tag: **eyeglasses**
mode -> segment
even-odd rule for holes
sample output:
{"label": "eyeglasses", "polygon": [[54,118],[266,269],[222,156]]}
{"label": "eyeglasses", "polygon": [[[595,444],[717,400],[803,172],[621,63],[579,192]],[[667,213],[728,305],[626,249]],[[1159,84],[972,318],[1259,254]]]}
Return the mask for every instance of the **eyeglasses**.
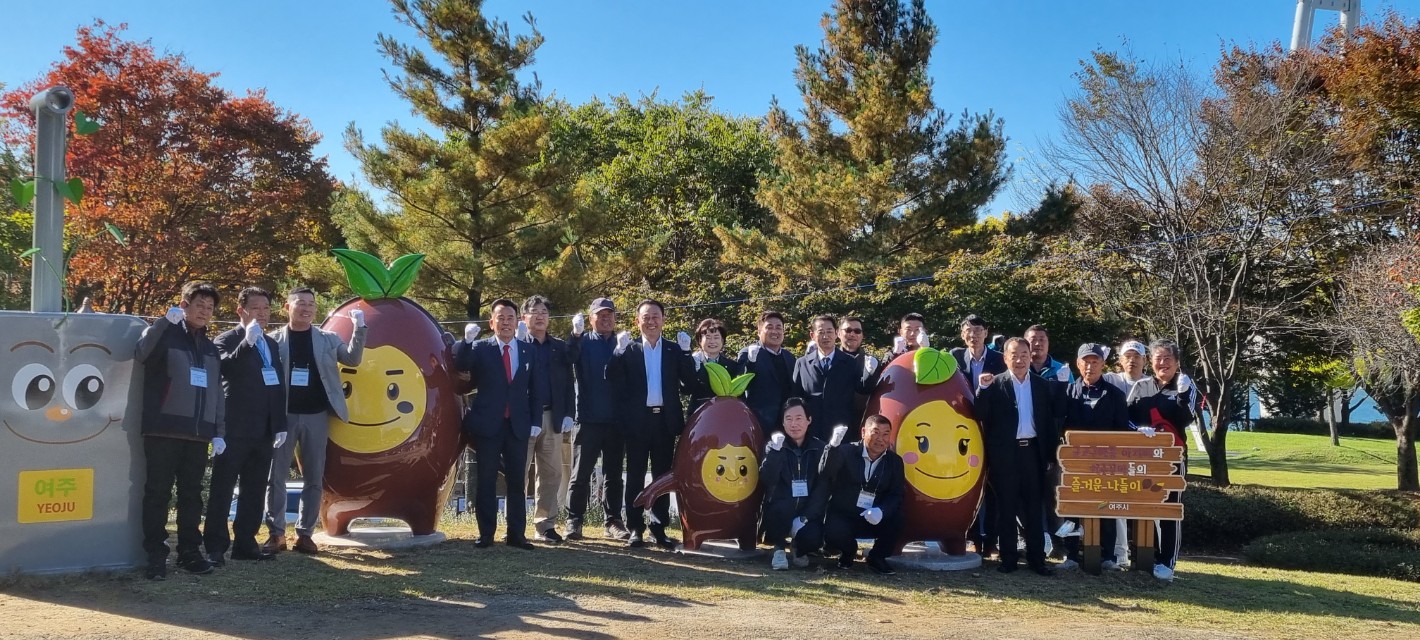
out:
{"label": "eyeglasses", "polygon": [[863,330],[860,328],[844,328],[840,330],[847,334],[862,334]]}

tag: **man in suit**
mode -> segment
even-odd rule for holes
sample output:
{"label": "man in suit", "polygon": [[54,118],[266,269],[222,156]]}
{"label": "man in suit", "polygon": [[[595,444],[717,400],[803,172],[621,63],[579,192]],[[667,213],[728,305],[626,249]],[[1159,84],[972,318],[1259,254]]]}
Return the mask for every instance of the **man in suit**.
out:
{"label": "man in suit", "polygon": [[[274,448],[282,446],[286,438],[286,398],[283,386],[284,370],[276,342],[263,334],[263,328],[269,323],[271,294],[263,289],[248,286],[239,293],[237,311],[241,324],[217,337],[215,343],[221,356],[222,379],[227,409],[226,451],[214,458],[204,530],[204,546],[210,562],[216,566],[224,565],[224,554],[231,547],[233,560],[267,560],[273,556],[262,551],[256,539],[261,523]],[[235,536],[235,547],[227,529],[227,516],[234,489],[239,483],[241,488],[232,529]]]}
{"label": "man in suit", "polygon": [[567,343],[548,334],[550,313],[547,298],[535,294],[522,304],[523,320],[527,328],[539,374],[534,382],[543,405],[539,414],[542,431],[529,441],[528,462],[535,476],[534,530],[537,539],[555,543],[564,541],[555,528],[563,488],[563,438],[572,431],[575,396],[572,379],[572,362],[569,356]]}
{"label": "man in suit", "polygon": [[768,430],[779,424],[781,407],[784,401],[794,394],[793,373],[795,366],[795,357],[783,345],[785,330],[783,316],[779,312],[770,310],[762,313],[757,324],[758,342],[748,346],[738,354],[738,363],[749,373],[755,374],[746,390],[745,402],[755,414],[762,428]]}
{"label": "man in suit", "polygon": [[[988,327],[981,317],[970,313],[961,323],[961,337],[965,346],[951,349],[951,353],[957,362],[959,369],[965,376],[974,393],[979,390],[981,374],[986,373],[996,375],[1007,371],[1004,357],[1000,352],[987,348]],[[969,537],[973,540],[978,552],[984,557],[996,553],[997,534],[995,529],[996,501],[993,488],[988,482],[974,523],[971,528]]]}
{"label": "man in suit", "polygon": [[355,327],[349,343],[343,343],[337,334],[312,325],[317,311],[314,290],[302,287],[290,291],[285,307],[289,323],[271,334],[278,347],[279,360],[285,367],[287,426],[288,437],[274,453],[267,499],[267,523],[270,535],[264,547],[267,554],[286,549],[286,482],[291,464],[299,445],[303,483],[295,548],[298,552],[314,554],[320,551],[311,536],[318,521],[322,495],[324,466],[329,433],[328,423],[330,414],[348,422],[348,411],[339,370],[341,364],[354,368],[361,362],[367,331],[362,311],[354,308],[348,314]]}
{"label": "man in suit", "polygon": [[[647,526],[642,509],[632,503],[645,487],[648,456],[653,478],[671,471],[676,439],[683,431],[685,423],[679,397],[694,390],[695,369],[691,355],[678,344],[662,338],[664,307],[659,301],[646,299],[637,306],[636,324],[641,335],[638,341],[632,342],[628,333],[618,334],[618,344],[608,368],[608,377],[614,388],[620,390],[627,458],[625,496],[630,547],[641,547],[644,543],[643,532]],[[669,496],[663,495],[654,501],[649,529],[654,542],[662,548],[674,549],[677,543],[664,533],[669,520]]]}
{"label": "man in suit", "polygon": [[974,408],[984,434],[990,481],[994,487],[998,506],[997,529],[1001,563],[997,570],[1008,574],[1018,568],[1017,519],[1024,525],[1028,566],[1039,575],[1052,575],[1045,558],[1044,504],[1045,480],[1054,467],[1061,415],[1055,394],[1041,378],[1030,374],[1031,344],[1023,338],[1012,338],[1006,342],[1005,353],[1008,372],[1002,375],[982,374]]}
{"label": "man in suit", "polygon": [[863,376],[860,362],[834,348],[837,335],[835,318],[828,315],[820,315],[813,319],[813,349],[796,361],[793,376],[796,396],[804,400],[810,420],[810,435],[826,442],[830,438],[833,427],[859,424],[859,419],[854,413],[857,394],[863,391]]}
{"label": "man in suit", "polygon": [[871,538],[875,541],[867,556],[867,566],[876,573],[890,575],[896,573],[886,559],[894,552],[903,525],[902,502],[905,490],[904,466],[901,457],[891,450],[891,423],[881,414],[865,418],[861,428],[861,441],[844,445],[836,442],[822,458],[818,484],[811,494],[809,513],[825,513],[824,534],[826,549],[841,551],[838,567],[850,568],[857,553],[857,538]]}
{"label": "man in suit", "polygon": [[621,427],[617,422],[617,396],[607,376],[607,369],[616,346],[617,311],[611,299],[600,297],[593,300],[588,310],[592,319],[592,331],[585,331],[585,317],[580,312],[572,318],[572,331],[568,340],[569,354],[575,376],[576,400],[576,426],[572,442],[572,478],[569,484],[566,540],[583,540],[582,524],[590,494],[592,476],[599,458],[604,481],[602,504],[605,515],[605,538],[625,540],[630,536],[622,520],[623,469],[625,458],[625,446]]}
{"label": "man in suit", "polygon": [[951,354],[957,361],[959,370],[963,372],[974,392],[979,388],[979,380],[982,373],[998,374],[1006,372],[1007,368],[1003,354],[987,348],[988,327],[982,318],[975,314],[970,314],[961,322],[961,337],[965,346],[951,349]]}
{"label": "man in suit", "polygon": [[526,537],[526,501],[525,482],[529,441],[541,434],[544,400],[538,396],[535,382],[540,374],[533,345],[517,339],[519,309],[511,300],[499,299],[492,302],[490,324],[495,336],[483,340],[457,343],[453,353],[457,371],[467,373],[476,390],[462,421],[464,432],[474,444],[476,452],[477,477],[475,512],[479,533],[474,546],[484,549],[492,544],[497,524],[496,484],[499,470],[503,469],[506,487],[507,546],[530,550],[534,548]]}

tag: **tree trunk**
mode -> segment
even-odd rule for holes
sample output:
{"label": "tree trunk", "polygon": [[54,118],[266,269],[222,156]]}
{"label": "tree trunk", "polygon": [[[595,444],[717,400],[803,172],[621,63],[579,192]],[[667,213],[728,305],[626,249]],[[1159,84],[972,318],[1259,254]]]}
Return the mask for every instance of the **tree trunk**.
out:
{"label": "tree trunk", "polygon": [[1340,412],[1340,428],[1349,428],[1351,425],[1351,416],[1352,412],[1356,407],[1351,404],[1351,400],[1356,394],[1356,389],[1341,392]]}
{"label": "tree trunk", "polygon": [[[1339,446],[1339,427],[1337,421],[1337,409],[1338,392],[1333,392],[1328,394],[1328,402],[1325,408],[1324,413],[1329,429],[1332,446]],[[1343,405],[1346,399],[1341,398]]]}
{"label": "tree trunk", "polygon": [[1420,490],[1420,473],[1417,473],[1417,461],[1413,427],[1416,420],[1411,414],[1398,419],[1392,418],[1391,422],[1396,432],[1397,444],[1397,488],[1401,490],[1415,491]]}
{"label": "tree trunk", "polygon": [[1219,486],[1230,486],[1228,462],[1226,455],[1226,438],[1230,424],[1228,419],[1215,413],[1213,417],[1213,427],[1211,431],[1200,427],[1200,432],[1203,437],[1205,447],[1209,461],[1213,481]]}

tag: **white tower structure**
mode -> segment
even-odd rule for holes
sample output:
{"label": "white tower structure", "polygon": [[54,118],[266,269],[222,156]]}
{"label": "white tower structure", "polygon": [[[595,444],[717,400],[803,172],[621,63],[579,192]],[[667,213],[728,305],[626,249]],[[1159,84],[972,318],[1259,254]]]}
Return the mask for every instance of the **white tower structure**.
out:
{"label": "white tower structure", "polygon": [[1316,12],[1320,10],[1340,12],[1340,24],[1347,35],[1352,33],[1360,18],[1360,0],[1297,0],[1297,4],[1290,50],[1302,49],[1309,46]]}

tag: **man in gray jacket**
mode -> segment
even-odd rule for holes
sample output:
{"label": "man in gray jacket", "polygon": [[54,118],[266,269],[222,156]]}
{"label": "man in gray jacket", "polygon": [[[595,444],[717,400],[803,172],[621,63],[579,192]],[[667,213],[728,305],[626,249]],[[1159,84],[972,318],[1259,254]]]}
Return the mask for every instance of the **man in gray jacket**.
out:
{"label": "man in gray jacket", "polygon": [[297,446],[300,450],[300,463],[304,479],[295,547],[298,552],[313,554],[319,551],[311,536],[318,519],[322,495],[323,476],[329,431],[329,416],[334,415],[344,422],[349,418],[338,365],[356,367],[361,361],[367,332],[362,311],[353,308],[349,313],[355,328],[347,345],[336,334],[312,325],[317,309],[313,289],[298,288],[291,291],[285,306],[289,321],[287,325],[270,334],[278,345],[280,362],[286,367],[287,399],[287,438],[274,453],[267,502],[269,537],[262,550],[268,554],[286,549],[286,481]]}
{"label": "man in gray jacket", "polygon": [[151,580],[165,580],[168,532],[166,526],[175,483],[177,491],[178,565],[195,574],[211,573],[212,567],[201,551],[202,535],[199,526],[203,511],[202,484],[210,444],[217,456],[225,449],[224,395],[220,381],[220,355],[206,332],[220,297],[210,284],[193,282],[183,286],[180,303],[144,330],[136,347],[135,361],[143,366],[144,386],[142,432],[146,475],[141,513],[142,543],[147,556],[146,577]]}

